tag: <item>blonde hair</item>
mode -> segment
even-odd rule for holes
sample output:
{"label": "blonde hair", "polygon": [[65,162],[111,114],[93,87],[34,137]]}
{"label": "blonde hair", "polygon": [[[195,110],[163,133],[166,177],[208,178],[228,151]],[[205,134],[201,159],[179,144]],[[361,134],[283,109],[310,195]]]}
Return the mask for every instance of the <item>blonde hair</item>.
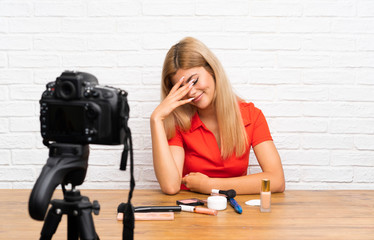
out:
{"label": "blonde hair", "polygon": [[[173,86],[171,79],[179,69],[188,69],[196,67],[204,67],[206,71],[214,77],[216,91],[213,101],[215,106],[218,122],[221,147],[221,157],[225,159],[234,153],[238,157],[245,153],[248,142],[246,132],[243,123],[238,103],[239,98],[235,94],[221,64],[215,55],[203,43],[193,37],[188,37],[183,39],[178,43],[171,47],[166,56],[163,67],[162,74],[161,99],[165,99]],[[164,121],[165,129],[168,139],[172,138],[175,134],[176,127],[185,132],[191,128],[191,119],[197,110],[190,104],[185,104],[174,110]]]}

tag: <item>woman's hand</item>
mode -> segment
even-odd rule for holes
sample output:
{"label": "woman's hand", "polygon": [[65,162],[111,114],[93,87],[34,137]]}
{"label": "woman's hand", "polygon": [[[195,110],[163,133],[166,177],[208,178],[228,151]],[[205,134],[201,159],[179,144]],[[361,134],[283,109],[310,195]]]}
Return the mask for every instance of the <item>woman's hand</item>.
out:
{"label": "woman's hand", "polygon": [[210,183],[210,179],[207,175],[197,172],[192,172],[188,174],[182,179],[182,183],[188,188],[192,191],[206,194],[210,194],[212,188]]}
{"label": "woman's hand", "polygon": [[192,101],[193,99],[194,98],[184,99],[183,99],[188,93],[192,87],[195,80],[192,80],[186,84],[184,86],[180,87],[183,82],[184,78],[184,75],[173,87],[170,91],[168,95],[156,108],[153,112],[151,116],[151,120],[163,120],[173,111],[178,107],[182,105],[186,104]]}

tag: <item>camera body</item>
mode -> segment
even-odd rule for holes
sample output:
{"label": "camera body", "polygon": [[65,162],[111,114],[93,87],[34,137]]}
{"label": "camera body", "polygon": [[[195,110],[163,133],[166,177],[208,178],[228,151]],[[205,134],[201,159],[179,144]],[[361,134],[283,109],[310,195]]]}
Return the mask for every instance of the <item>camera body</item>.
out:
{"label": "camera body", "polygon": [[100,86],[96,77],[89,73],[70,71],[66,71],[56,78],[56,82],[51,82],[46,85],[46,89],[43,93],[40,102],[40,114],[41,132],[44,142],[49,142],[51,141],[63,143],[92,144],[119,145],[123,143],[125,135],[125,130],[129,116],[129,109],[127,101],[127,92],[120,89],[107,86]]}
{"label": "camera body", "polygon": [[[71,184],[72,188],[71,192],[75,194],[74,187],[82,184],[86,176],[89,154],[89,144],[119,145],[124,143],[124,149],[122,153],[120,169],[126,170],[128,151],[130,151],[131,167],[133,166],[133,159],[131,131],[128,126],[129,112],[129,106],[127,100],[127,91],[107,86],[99,86],[96,77],[89,73],[70,71],[65,71],[54,81],[47,84],[40,100],[40,112],[41,134],[43,138],[43,142],[49,149],[49,157],[40,174],[29,197],[29,213],[32,218],[38,220],[44,220],[51,198],[56,187],[61,183],[65,197],[65,185]],[[60,201],[51,201],[53,206],[58,203],[62,210],[69,214],[73,212],[70,208],[76,209],[77,205],[70,202],[66,204]],[[46,218],[46,222],[57,219],[60,214],[50,210]],[[134,188],[133,169],[131,175],[132,188]],[[88,209],[85,201],[82,207]],[[46,224],[41,232],[50,232],[43,230],[45,226],[54,226]],[[75,198],[74,202],[82,200],[79,198]],[[89,222],[86,218],[83,222]]]}

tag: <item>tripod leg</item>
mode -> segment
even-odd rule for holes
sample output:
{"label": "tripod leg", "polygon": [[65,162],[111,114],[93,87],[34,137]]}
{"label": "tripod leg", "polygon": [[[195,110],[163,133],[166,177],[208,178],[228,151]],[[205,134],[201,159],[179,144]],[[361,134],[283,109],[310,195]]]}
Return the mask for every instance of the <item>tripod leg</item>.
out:
{"label": "tripod leg", "polygon": [[86,209],[82,209],[81,216],[78,217],[81,239],[88,240],[99,240],[99,238],[95,230],[92,214],[92,209],[90,208]]}
{"label": "tripod leg", "polygon": [[56,208],[52,207],[51,208],[48,213],[46,219],[44,220],[44,224],[41,232],[41,236],[40,240],[50,240],[55,232],[56,232],[59,222],[60,223],[62,216],[61,212],[60,214],[56,213]]}
{"label": "tripod leg", "polygon": [[78,220],[78,216],[68,215],[68,240],[78,240],[79,238],[79,234],[80,228]]}

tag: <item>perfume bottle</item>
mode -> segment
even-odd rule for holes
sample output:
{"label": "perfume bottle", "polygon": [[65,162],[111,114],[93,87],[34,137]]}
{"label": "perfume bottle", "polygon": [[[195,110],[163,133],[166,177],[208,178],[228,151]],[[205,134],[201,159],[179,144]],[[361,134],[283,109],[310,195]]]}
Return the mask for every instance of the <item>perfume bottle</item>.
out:
{"label": "perfume bottle", "polygon": [[263,212],[270,212],[271,210],[271,197],[270,184],[270,180],[268,179],[263,179],[262,181],[260,197],[261,198],[261,202],[260,211]]}

